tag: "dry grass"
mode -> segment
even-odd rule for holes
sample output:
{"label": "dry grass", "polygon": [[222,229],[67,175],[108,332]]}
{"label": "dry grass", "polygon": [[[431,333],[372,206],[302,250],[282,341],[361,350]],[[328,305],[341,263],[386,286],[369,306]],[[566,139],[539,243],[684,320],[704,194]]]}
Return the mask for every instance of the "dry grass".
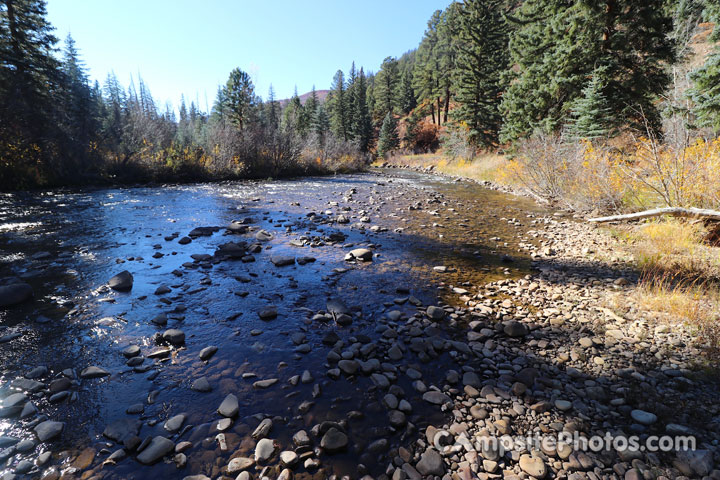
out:
{"label": "dry grass", "polygon": [[694,332],[699,344],[706,349],[712,358],[718,358],[720,351],[720,249],[704,244],[707,230],[702,223],[675,219],[667,219],[648,223],[615,235],[628,243],[643,274],[642,278],[633,296],[641,308],[649,312],[658,313],[658,317],[673,322],[682,322]]}
{"label": "dry grass", "polygon": [[709,233],[703,223],[674,219],[664,219],[639,226],[622,235],[623,239],[629,243],[638,265],[646,274],[658,277],[664,277],[668,275],[686,281],[694,282],[715,281],[720,280],[720,249],[707,245],[703,242]]}
{"label": "dry grass", "polygon": [[634,295],[637,302],[645,310],[658,313],[665,317],[668,321],[675,322],[680,321],[690,328],[700,347],[704,349],[712,359],[720,358],[720,290],[716,284],[705,282],[688,282],[668,276],[664,277],[659,277],[648,275],[640,283]]}
{"label": "dry grass", "polygon": [[466,160],[461,158],[453,159],[441,154],[400,155],[392,158],[390,163],[422,168],[434,166],[436,171],[449,175],[459,176],[476,180],[508,184],[502,173],[502,169],[507,162],[507,158],[503,155],[495,153],[486,153],[477,156],[470,160]]}

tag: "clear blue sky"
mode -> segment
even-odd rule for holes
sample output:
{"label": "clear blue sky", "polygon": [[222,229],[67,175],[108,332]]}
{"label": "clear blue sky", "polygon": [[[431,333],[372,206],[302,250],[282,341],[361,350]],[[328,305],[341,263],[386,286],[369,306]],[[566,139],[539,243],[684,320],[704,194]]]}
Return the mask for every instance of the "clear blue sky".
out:
{"label": "clear blue sky", "polygon": [[417,46],[425,30],[427,21],[435,10],[445,8],[452,0],[203,0],[48,0],[48,18],[56,28],[55,34],[62,40],[71,32],[92,79],[103,81],[112,69],[124,85],[139,72],[160,106],[169,100],[177,108],[182,93],[189,100],[199,99],[201,109],[205,109],[205,97],[211,106],[218,86],[225,81],[231,69],[238,66],[252,75],[258,93],[265,99],[271,82],[279,99],[291,96],[296,85],[299,93],[309,91],[314,84],[318,90],[328,88],[337,69],[347,72],[353,60],[368,71],[377,71],[385,56],[398,56]]}

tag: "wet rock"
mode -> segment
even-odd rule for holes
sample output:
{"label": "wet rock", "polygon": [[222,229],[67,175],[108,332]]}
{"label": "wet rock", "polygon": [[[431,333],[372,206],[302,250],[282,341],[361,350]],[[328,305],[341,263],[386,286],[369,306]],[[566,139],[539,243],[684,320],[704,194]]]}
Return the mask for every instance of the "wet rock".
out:
{"label": "wet rock", "polygon": [[342,300],[338,299],[332,299],[327,301],[326,308],[329,313],[338,315],[341,314],[347,314],[351,313],[350,309],[347,306]]}
{"label": "wet rock", "polygon": [[193,382],[191,386],[191,390],[204,393],[212,391],[212,388],[207,378],[205,377],[200,377]]}
{"label": "wet rock", "polygon": [[334,427],[331,427],[322,437],[320,445],[327,453],[335,453],[344,450],[348,444],[348,438],[346,434]]}
{"label": "wet rock", "polygon": [[108,286],[113,289],[119,291],[127,291],[132,289],[133,283],[133,275],[129,271],[125,270],[114,276],[108,281]]}
{"label": "wet rock", "polygon": [[176,346],[181,345],[185,343],[185,334],[182,330],[176,329],[167,329],[162,335],[163,340],[171,344]]}
{"label": "wet rock", "polygon": [[515,321],[510,321],[505,324],[503,329],[504,333],[510,337],[521,337],[527,335],[529,332],[528,327],[523,323]]}
{"label": "wet rock", "polygon": [[140,355],[141,351],[140,347],[136,345],[131,345],[124,349],[122,353],[124,357],[128,358],[132,358],[137,356]]}
{"label": "wet rock", "polygon": [[366,261],[372,261],[373,257],[373,253],[371,250],[364,248],[359,248],[350,251],[345,257],[345,261],[350,261],[357,260],[365,262]]}
{"label": "wet rock", "polygon": [[31,286],[25,283],[19,282],[0,286],[0,308],[3,308],[16,305],[30,300],[33,296],[33,291]]}
{"label": "wet rock", "polygon": [[199,356],[201,360],[205,361],[209,360],[217,351],[219,349],[215,346],[208,346],[200,351]]}
{"label": "wet rock", "polygon": [[258,441],[255,450],[255,458],[256,462],[263,463],[267,462],[275,453],[275,446],[274,441],[270,439],[265,438]]}
{"label": "wet rock", "polygon": [[293,451],[282,451],[280,454],[280,460],[283,465],[290,467],[294,467],[298,462],[299,458],[297,453]]}
{"label": "wet rock", "polygon": [[309,436],[305,430],[300,430],[293,435],[293,441],[296,446],[300,447],[309,446],[311,443]]}
{"label": "wet rock", "polygon": [[272,378],[270,379],[260,380],[253,383],[253,387],[256,389],[265,389],[270,387],[278,382],[278,378]]}
{"label": "wet rock", "polygon": [[164,425],[164,429],[171,433],[175,433],[175,432],[179,431],[186,419],[186,415],[182,414],[179,414],[172,417],[166,421]]}
{"label": "wet rock", "polygon": [[657,421],[657,416],[652,413],[637,409],[631,411],[631,416],[633,420],[643,425],[651,425]]}
{"label": "wet rock", "polygon": [[138,434],[140,427],[140,422],[136,420],[124,418],[125,419],[120,419],[106,426],[103,432],[103,436],[118,443],[122,442],[125,438],[136,435]]}
{"label": "wet rock", "polygon": [[265,230],[259,230],[255,235],[256,240],[257,240],[261,242],[265,242],[269,241],[273,239],[273,235]]}
{"label": "wet rock", "polygon": [[277,308],[273,306],[264,309],[259,312],[258,313],[259,318],[265,321],[273,320],[273,319],[277,318],[278,314]]}
{"label": "wet rock", "polygon": [[102,368],[95,366],[89,366],[81,371],[80,378],[85,379],[91,379],[104,377],[110,375],[110,372]]}
{"label": "wet rock", "polygon": [[271,261],[276,267],[289,266],[295,264],[295,257],[289,256],[278,255],[271,257]]}
{"label": "wet rock", "polygon": [[35,432],[41,442],[45,442],[51,440],[55,438],[61,434],[64,428],[64,423],[55,421],[47,420],[37,425],[34,429]]}
{"label": "wet rock", "polygon": [[437,451],[433,449],[427,449],[422,455],[420,460],[416,466],[417,471],[422,475],[436,475],[441,476],[445,474],[445,467],[443,459]]}
{"label": "wet rock", "polygon": [[234,417],[238,414],[239,410],[239,405],[237,397],[232,394],[228,394],[225,398],[218,409],[218,413],[223,416],[230,418]]}
{"label": "wet rock", "polygon": [[427,402],[432,404],[439,405],[446,404],[444,403],[450,402],[450,397],[442,392],[432,390],[424,393],[422,398]]}
{"label": "wet rock", "polygon": [[238,457],[231,459],[227,467],[227,473],[233,475],[248,469],[255,465],[255,461],[253,458],[245,457]]}
{"label": "wet rock", "polygon": [[263,420],[253,432],[251,436],[256,439],[266,438],[271,430],[273,424],[271,419],[268,418]]}
{"label": "wet rock", "polygon": [[446,313],[445,310],[439,307],[435,306],[429,306],[426,311],[427,315],[433,320],[437,320],[435,321],[441,320],[444,318]]}
{"label": "wet rock", "polygon": [[166,455],[174,450],[175,446],[174,442],[162,436],[155,436],[151,441],[148,446],[139,453],[137,457],[137,461],[143,464],[148,465],[155,463]]}

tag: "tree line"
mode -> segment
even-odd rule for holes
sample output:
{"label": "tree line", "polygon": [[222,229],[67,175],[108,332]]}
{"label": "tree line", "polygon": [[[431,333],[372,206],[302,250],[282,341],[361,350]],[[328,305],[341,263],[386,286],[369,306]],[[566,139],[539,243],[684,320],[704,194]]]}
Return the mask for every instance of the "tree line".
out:
{"label": "tree line", "polygon": [[[690,72],[676,68],[687,60],[693,35],[703,22],[720,22],[720,8],[714,0],[471,0],[454,3],[432,15],[418,48],[397,57],[387,57],[375,74],[352,64],[347,72],[338,69],[325,102],[319,99],[314,89],[304,103],[296,93],[288,102],[278,102],[271,87],[265,100],[257,94],[249,74],[238,69],[231,71],[208,113],[182,99],[177,114],[170,107],[160,108],[140,77],[123,86],[112,72],[103,84],[90,81],[74,41],[68,36],[60,53],[42,0],[0,0],[0,185],[7,188],[70,182],[209,179],[313,173],[359,167],[370,159],[401,149],[415,152],[459,148],[472,152],[503,148],[541,132],[589,139],[609,137],[635,127],[658,132],[668,115],[679,115],[690,126],[716,134],[720,129],[720,47],[716,46],[703,67]],[[679,96],[668,95],[681,76],[688,85]],[[715,27],[710,41],[720,41],[720,29]]]}

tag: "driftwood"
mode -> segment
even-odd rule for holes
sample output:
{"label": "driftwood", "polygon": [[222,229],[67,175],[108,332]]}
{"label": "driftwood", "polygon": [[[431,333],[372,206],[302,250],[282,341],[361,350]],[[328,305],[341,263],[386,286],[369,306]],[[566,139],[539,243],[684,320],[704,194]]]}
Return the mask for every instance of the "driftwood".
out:
{"label": "driftwood", "polygon": [[635,220],[666,215],[678,217],[701,218],[716,221],[720,221],[720,211],[694,208],[666,207],[628,214],[593,218],[587,220],[590,222],[599,223],[615,221]]}

